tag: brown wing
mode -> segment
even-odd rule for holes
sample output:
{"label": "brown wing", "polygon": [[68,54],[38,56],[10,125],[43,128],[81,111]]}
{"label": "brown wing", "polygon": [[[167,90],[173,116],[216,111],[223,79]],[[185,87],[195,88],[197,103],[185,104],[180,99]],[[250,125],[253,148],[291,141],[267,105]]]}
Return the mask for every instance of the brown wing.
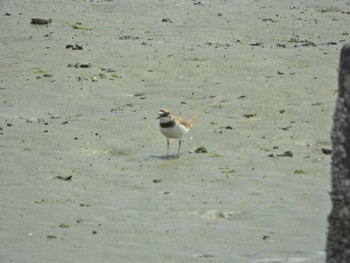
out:
{"label": "brown wing", "polygon": [[174,117],[175,120],[179,122],[179,123],[183,125],[187,128],[190,128],[195,121],[196,120],[196,116],[194,115],[189,119],[187,121],[178,116]]}
{"label": "brown wing", "polygon": [[193,115],[192,117],[187,120],[187,123],[188,127],[191,127],[192,125],[196,120],[196,115]]}

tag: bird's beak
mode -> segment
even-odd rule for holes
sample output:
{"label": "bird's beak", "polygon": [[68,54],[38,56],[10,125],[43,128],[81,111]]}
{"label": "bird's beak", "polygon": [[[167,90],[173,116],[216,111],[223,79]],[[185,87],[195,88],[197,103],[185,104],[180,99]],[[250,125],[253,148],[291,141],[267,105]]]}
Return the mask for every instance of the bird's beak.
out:
{"label": "bird's beak", "polygon": [[155,119],[158,119],[162,116],[159,116]]}

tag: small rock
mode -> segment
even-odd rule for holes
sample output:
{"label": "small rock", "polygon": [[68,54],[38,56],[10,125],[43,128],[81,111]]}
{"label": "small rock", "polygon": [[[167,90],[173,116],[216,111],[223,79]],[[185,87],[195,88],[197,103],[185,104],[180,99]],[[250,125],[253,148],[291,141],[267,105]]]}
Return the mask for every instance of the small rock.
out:
{"label": "small rock", "polygon": [[136,36],[126,35],[124,36],[119,37],[120,40],[136,40],[140,38]]}
{"label": "small rock", "polygon": [[58,179],[68,181],[72,179],[72,175],[68,175],[70,176],[56,176],[55,179]]}
{"label": "small rock", "polygon": [[285,151],[285,152],[281,154],[278,154],[275,156],[280,157],[293,157],[293,155],[292,151]]}
{"label": "small rock", "polygon": [[206,148],[203,146],[198,147],[195,151],[195,153],[207,153],[208,152]]}
{"label": "small rock", "polygon": [[85,68],[89,68],[93,65],[90,63],[86,63],[88,64],[79,64],[77,65],[76,63],[75,67],[78,68],[76,67]]}
{"label": "small rock", "polygon": [[31,24],[40,25],[46,25],[52,23],[52,19],[50,18],[32,18],[31,20]]}
{"label": "small rock", "polygon": [[71,44],[67,44],[66,47],[66,49],[79,50],[83,50],[83,46],[78,44],[73,45]]}
{"label": "small rock", "polygon": [[333,45],[337,45],[337,42],[327,42],[327,46]]}
{"label": "small rock", "polygon": [[277,47],[286,48],[287,45],[286,44],[279,43],[276,45]]}
{"label": "small rock", "polygon": [[243,114],[243,117],[247,118],[251,118],[257,116],[257,114],[251,114],[245,113],[247,114]]}
{"label": "small rock", "polygon": [[168,22],[173,23],[173,21],[169,18],[164,18],[163,17],[162,22]]}
{"label": "small rock", "polygon": [[327,155],[333,154],[332,153],[332,149],[323,148],[321,149],[322,153],[323,153]]}
{"label": "small rock", "polygon": [[155,179],[151,182],[155,183],[159,183],[162,182],[162,179]]}
{"label": "small rock", "polygon": [[249,45],[254,46],[262,46],[262,43],[260,42],[255,42],[257,43],[252,43]]}
{"label": "small rock", "polygon": [[262,21],[265,22],[273,22],[273,23],[277,22],[277,21],[271,18],[263,18]]}
{"label": "small rock", "polygon": [[307,172],[301,169],[298,169],[293,172],[296,174],[307,174]]}
{"label": "small rock", "polygon": [[288,130],[293,127],[291,126],[291,124],[290,126],[279,128],[279,129],[287,131]]}

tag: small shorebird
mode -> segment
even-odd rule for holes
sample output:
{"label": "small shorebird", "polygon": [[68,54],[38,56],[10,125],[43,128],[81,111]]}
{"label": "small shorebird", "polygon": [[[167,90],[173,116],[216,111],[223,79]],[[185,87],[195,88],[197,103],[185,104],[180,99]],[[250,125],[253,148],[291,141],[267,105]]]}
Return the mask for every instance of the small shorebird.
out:
{"label": "small shorebird", "polygon": [[167,138],[167,157],[169,157],[169,140],[170,138],[175,139],[179,139],[179,144],[178,148],[177,157],[178,157],[180,153],[181,141],[181,137],[187,133],[190,129],[191,125],[195,122],[196,118],[195,114],[189,119],[187,121],[181,118],[182,117],[173,116],[169,109],[162,109],[159,111],[159,115],[157,119],[159,119],[160,130],[163,135]]}

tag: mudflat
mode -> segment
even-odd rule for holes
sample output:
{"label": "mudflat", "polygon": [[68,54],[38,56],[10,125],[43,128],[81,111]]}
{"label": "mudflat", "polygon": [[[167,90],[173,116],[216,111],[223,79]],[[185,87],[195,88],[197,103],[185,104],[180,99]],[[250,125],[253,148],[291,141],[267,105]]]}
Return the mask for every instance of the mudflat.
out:
{"label": "mudflat", "polygon": [[[2,0],[0,4],[0,156],[0,262],[247,262],[251,263],[284,262],[323,262],[328,216],[330,209],[330,134],[337,90],[337,70],[340,48],[349,38],[349,7],[345,2],[315,1],[206,1],[91,1],[77,0],[43,1],[18,1]],[[166,139],[160,132],[156,118],[159,108],[171,108],[174,114],[186,118],[196,113],[197,121],[183,140],[180,158],[166,159]],[[170,143],[170,153],[177,152],[177,139]]]}

